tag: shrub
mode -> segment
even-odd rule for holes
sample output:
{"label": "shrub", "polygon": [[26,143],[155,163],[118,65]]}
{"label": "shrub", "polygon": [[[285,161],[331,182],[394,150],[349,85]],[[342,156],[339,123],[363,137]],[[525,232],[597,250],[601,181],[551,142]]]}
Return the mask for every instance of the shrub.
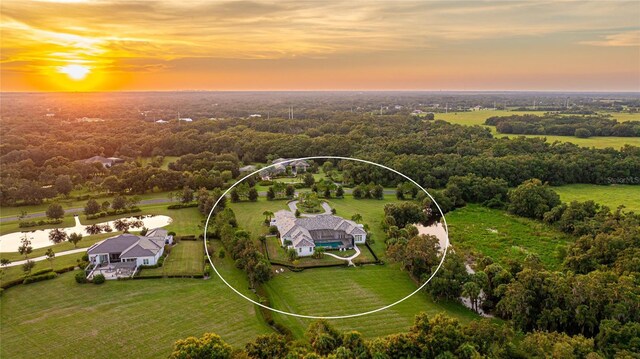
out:
{"label": "shrub", "polygon": [[193,203],[179,204],[170,205],[166,208],[171,209],[178,209],[187,208],[198,207],[198,203],[196,202]]}
{"label": "shrub", "polygon": [[169,234],[167,235],[172,236],[176,236],[176,233],[173,231],[171,231],[167,233]]}
{"label": "shrub", "polygon": [[211,273],[211,269],[210,265],[207,264],[205,267],[204,272],[204,276],[209,277]]}
{"label": "shrub", "polygon": [[80,284],[87,283],[87,279],[85,275],[84,271],[82,271],[77,273],[76,273],[75,277],[75,281]]}
{"label": "shrub", "polygon": [[273,235],[277,234],[278,232],[278,230],[276,226],[270,226],[269,229],[269,233]]}
{"label": "shrub", "polygon": [[51,272],[46,274],[26,277],[23,282],[23,284],[28,284],[45,280],[54,279],[57,275],[55,272]]}
{"label": "shrub", "polygon": [[226,253],[224,249],[221,248],[218,253],[218,257],[221,259],[225,258]]}
{"label": "shrub", "polygon": [[41,270],[31,273],[30,277],[31,276],[36,276],[51,272],[53,272],[53,269],[49,268],[50,269],[45,269]]}
{"label": "shrub", "polygon": [[102,284],[104,283],[106,279],[105,279],[104,275],[100,274],[96,274],[98,275],[94,275],[93,279],[93,283],[96,284]]}

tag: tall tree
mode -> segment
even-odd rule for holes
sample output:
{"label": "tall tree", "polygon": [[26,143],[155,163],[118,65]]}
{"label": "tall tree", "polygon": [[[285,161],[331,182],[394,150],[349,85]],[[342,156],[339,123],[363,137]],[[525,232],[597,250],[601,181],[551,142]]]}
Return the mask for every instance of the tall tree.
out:
{"label": "tall tree", "polygon": [[47,209],[46,211],[46,215],[48,218],[55,219],[59,219],[64,217],[65,212],[63,208],[60,204],[56,203],[52,203]]}

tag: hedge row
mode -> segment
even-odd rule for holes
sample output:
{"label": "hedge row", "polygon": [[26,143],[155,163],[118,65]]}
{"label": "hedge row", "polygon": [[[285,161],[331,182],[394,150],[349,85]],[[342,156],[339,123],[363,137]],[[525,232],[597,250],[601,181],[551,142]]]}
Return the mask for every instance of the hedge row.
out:
{"label": "hedge row", "polygon": [[198,207],[198,203],[188,203],[186,204],[176,204],[170,205],[166,208],[169,209],[176,209],[189,208]]}
{"label": "hedge row", "polygon": [[[27,277],[22,277],[18,278],[8,281],[2,281],[1,289],[7,289],[14,286],[21,284],[26,284],[34,282],[33,280],[28,281],[26,280],[32,277],[37,277],[45,275],[53,275],[54,278],[56,274],[60,274],[71,271],[75,270],[75,265],[72,265],[58,269],[54,271],[51,269],[41,270],[34,273]],[[44,279],[40,279],[36,281],[44,280]],[[45,278],[50,279],[52,278]]]}
{"label": "hedge row", "polygon": [[19,228],[26,228],[39,226],[48,225],[53,225],[62,223],[64,221],[61,219],[56,219],[52,220],[43,220],[37,221],[19,222]]}
{"label": "hedge row", "polygon": [[143,211],[139,208],[137,207],[133,207],[128,209],[112,210],[99,212],[94,214],[90,214],[86,215],[86,219],[89,220],[97,219],[109,216],[124,214],[133,213]]}
{"label": "hedge row", "polygon": [[27,277],[23,280],[23,284],[28,284],[41,281],[52,279],[56,277],[58,275],[54,272],[52,272],[47,274],[32,276]]}
{"label": "hedge row", "polygon": [[188,241],[195,241],[199,239],[194,235],[187,235],[183,236],[179,236],[175,237],[176,240],[181,241],[185,240]]}

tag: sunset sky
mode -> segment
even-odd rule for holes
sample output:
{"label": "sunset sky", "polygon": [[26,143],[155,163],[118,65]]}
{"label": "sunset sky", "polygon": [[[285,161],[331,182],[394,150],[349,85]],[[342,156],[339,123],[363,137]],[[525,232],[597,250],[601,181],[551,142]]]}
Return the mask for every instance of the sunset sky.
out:
{"label": "sunset sky", "polygon": [[247,1],[153,0],[149,1],[81,0],[54,1],[2,0],[0,20],[1,38],[1,91],[106,91],[129,90],[347,90],[557,90],[640,91],[640,2],[606,1],[559,2],[491,1],[458,2],[358,1]]}

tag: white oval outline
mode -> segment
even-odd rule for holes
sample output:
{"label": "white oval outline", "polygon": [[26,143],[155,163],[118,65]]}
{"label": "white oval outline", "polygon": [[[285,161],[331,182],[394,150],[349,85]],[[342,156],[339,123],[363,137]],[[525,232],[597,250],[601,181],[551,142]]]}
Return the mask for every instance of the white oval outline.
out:
{"label": "white oval outline", "polygon": [[203,243],[208,260],[214,270],[220,279],[232,290],[241,297],[250,302],[263,308],[282,314],[300,318],[313,319],[342,319],[358,317],[382,311],[390,308],[400,303],[409,298],[424,288],[436,274],[443,264],[450,244],[449,242],[448,227],[444,214],[440,207],[433,197],[420,185],[411,178],[396,170],[386,166],[371,161],[349,157],[335,156],[313,156],[290,159],[279,163],[287,163],[298,160],[332,159],[345,160],[350,160],[377,166],[391,171],[403,177],[411,182],[423,191],[431,199],[438,209],[442,217],[444,224],[446,236],[446,244],[442,258],[436,269],[424,283],[414,291],[406,296],[388,305],[369,311],[358,313],[339,316],[321,316],[307,315],[288,312],[267,306],[252,299],[241,293],[228,283],[217,270],[211,259],[207,246],[207,230],[210,219],[216,207],[222,198],[226,196],[234,187],[246,179],[266,169],[276,166],[278,163],[267,166],[252,172],[236,182],[224,192],[220,198],[216,201],[209,214],[205,223]]}

